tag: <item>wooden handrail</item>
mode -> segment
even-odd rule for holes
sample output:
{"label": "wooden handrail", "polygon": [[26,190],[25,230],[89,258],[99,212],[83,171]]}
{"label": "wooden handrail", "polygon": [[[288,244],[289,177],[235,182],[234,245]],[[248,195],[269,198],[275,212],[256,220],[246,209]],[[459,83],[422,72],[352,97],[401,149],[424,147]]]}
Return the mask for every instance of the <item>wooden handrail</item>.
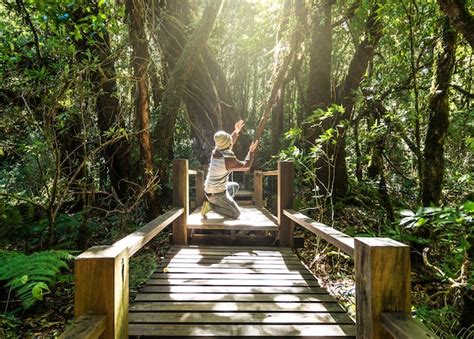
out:
{"label": "wooden handrail", "polygon": [[270,170],[268,171],[262,171],[262,175],[265,176],[277,176],[278,174],[278,170]]}
{"label": "wooden handrail", "polygon": [[384,313],[380,314],[381,323],[384,329],[390,333],[394,338],[407,339],[431,339],[438,338],[438,336],[428,329],[420,322],[414,319],[410,316],[404,313],[394,312]]}
{"label": "wooden handrail", "polygon": [[333,228],[318,222],[308,217],[307,216],[292,209],[284,209],[283,213],[286,216],[297,224],[305,228],[343,251],[349,255],[354,256],[354,238],[351,237]]}
{"label": "wooden handrail", "polygon": [[87,314],[81,316],[74,320],[74,323],[68,327],[64,333],[60,335],[59,339],[97,339],[102,335],[106,328],[106,315],[100,314]]}
{"label": "wooden handrail", "polygon": [[129,256],[131,257],[160,232],[167,226],[181,216],[184,212],[184,208],[179,208],[177,207],[161,215],[134,232],[122,239],[114,243],[112,246],[118,248],[123,248],[127,247],[129,251]]}

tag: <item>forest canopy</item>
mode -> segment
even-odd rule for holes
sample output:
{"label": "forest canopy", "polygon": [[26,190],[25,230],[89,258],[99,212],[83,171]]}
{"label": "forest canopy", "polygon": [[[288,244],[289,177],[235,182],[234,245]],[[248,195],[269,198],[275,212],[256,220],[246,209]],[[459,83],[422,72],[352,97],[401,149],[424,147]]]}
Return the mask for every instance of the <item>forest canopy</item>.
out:
{"label": "forest canopy", "polygon": [[[189,159],[191,169],[205,168],[214,147],[213,134],[220,129],[230,133],[240,118],[246,122],[234,152],[243,159],[252,140],[260,139],[253,169],[274,169],[278,160],[295,161],[297,195],[294,208],[353,236],[387,236],[410,245],[412,253],[414,315],[442,337],[468,337],[474,333],[474,266],[474,173],[473,169],[474,135],[473,85],[474,6],[472,0],[172,0],[1,0],[0,5],[0,301],[0,337],[39,333],[56,336],[72,318],[72,257],[92,245],[112,243],[171,207],[171,162],[177,158]],[[311,264],[317,251],[324,259],[317,269],[335,281],[350,280],[351,270],[334,268],[330,250],[307,240],[303,258]],[[58,315],[42,316],[64,296],[71,303]],[[155,248],[143,255],[152,262],[156,257]],[[275,200],[269,199],[267,208],[274,209]],[[45,267],[32,275],[32,267]],[[266,191],[276,193],[271,183]]]}

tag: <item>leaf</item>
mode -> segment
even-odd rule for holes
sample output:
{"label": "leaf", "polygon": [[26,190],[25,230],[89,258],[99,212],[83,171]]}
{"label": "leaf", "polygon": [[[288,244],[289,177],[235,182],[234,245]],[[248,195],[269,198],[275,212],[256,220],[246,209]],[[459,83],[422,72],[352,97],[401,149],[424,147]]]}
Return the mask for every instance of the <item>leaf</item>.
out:
{"label": "leaf", "polygon": [[400,210],[399,213],[401,216],[408,217],[412,217],[416,214],[410,210],[406,209],[402,209],[404,210]]}
{"label": "leaf", "polygon": [[474,202],[469,200],[467,201],[463,204],[463,207],[464,211],[470,213],[474,212]]}
{"label": "leaf", "polygon": [[421,226],[425,224],[427,220],[425,218],[422,218],[418,219],[418,220],[415,225],[417,226]]}
{"label": "leaf", "polygon": [[26,284],[28,282],[29,278],[29,276],[28,275],[24,275],[20,277],[18,277],[12,280],[10,286],[11,284],[12,288],[17,288],[21,286]]}
{"label": "leaf", "polygon": [[44,291],[49,291],[49,290],[48,286],[44,283],[43,282],[39,282],[34,285],[32,289],[32,294],[33,298],[37,300],[41,300],[43,299]]}

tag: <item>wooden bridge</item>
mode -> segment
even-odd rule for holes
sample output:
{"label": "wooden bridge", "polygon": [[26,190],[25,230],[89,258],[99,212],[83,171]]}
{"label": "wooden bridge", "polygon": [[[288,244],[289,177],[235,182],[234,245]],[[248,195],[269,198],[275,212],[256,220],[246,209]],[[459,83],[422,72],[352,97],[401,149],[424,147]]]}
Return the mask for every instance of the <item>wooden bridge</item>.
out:
{"label": "wooden bridge", "polygon": [[[253,192],[241,195],[242,216],[237,220],[229,220],[211,212],[207,219],[202,219],[199,212],[203,197],[204,172],[188,170],[188,160],[176,159],[173,164],[173,198],[174,208],[113,245],[92,247],[77,257],[75,263],[75,321],[60,338],[111,338],[140,337],[148,338],[235,337],[250,338],[273,337],[298,338],[435,338],[435,335],[411,317],[410,282],[410,250],[408,246],[387,238],[354,238],[311,219],[293,209],[294,190],[293,186],[294,172],[293,162],[279,162],[277,171],[254,171]],[[294,227],[303,227],[355,258],[356,316],[355,322],[328,292],[319,286],[317,280],[292,252]],[[128,284],[129,258],[171,223],[173,246],[146,285],[130,306]],[[263,176],[277,176],[277,217],[263,207]],[[190,212],[189,191],[189,175],[195,175],[195,210]]]}

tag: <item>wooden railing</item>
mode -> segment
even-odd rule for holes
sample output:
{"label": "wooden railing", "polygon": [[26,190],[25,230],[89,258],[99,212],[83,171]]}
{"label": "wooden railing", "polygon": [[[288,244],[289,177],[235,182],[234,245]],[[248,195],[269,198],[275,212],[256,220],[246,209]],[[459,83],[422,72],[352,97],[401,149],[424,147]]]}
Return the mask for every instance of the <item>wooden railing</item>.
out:
{"label": "wooden railing", "polygon": [[74,311],[75,321],[61,336],[61,338],[128,338],[129,277],[129,258],[138,251],[158,234],[167,226],[173,223],[173,244],[186,244],[186,224],[188,213],[189,200],[188,187],[189,183],[188,174],[188,160],[178,159],[173,162],[173,209],[161,215],[131,234],[109,246],[94,246],[76,257],[74,270],[75,282]]}
{"label": "wooden railing", "polygon": [[277,175],[278,189],[278,219],[280,231],[280,247],[292,247],[295,224],[303,227],[349,255],[355,258],[356,314],[357,338],[419,338],[438,338],[421,323],[411,317],[410,276],[410,248],[406,245],[388,238],[353,238],[333,228],[318,222],[292,209],[294,197],[294,167],[293,162],[279,162],[277,171],[260,172],[254,171],[254,199],[257,205],[263,203],[263,175]]}
{"label": "wooden railing", "polygon": [[204,171],[202,170],[188,170],[188,174],[190,175],[194,175],[195,177],[195,207],[197,207],[201,206],[204,200]]}
{"label": "wooden railing", "polygon": [[[411,318],[410,281],[410,255],[408,246],[387,238],[353,238],[328,226],[317,222],[293,209],[294,191],[294,167],[292,162],[279,162],[277,171],[254,172],[254,198],[257,205],[263,203],[263,186],[262,177],[267,176],[277,176],[278,190],[277,216],[279,227],[279,241],[281,247],[292,247],[294,229],[296,224],[305,228],[355,258],[356,284],[357,338],[386,338],[392,336],[396,338],[436,338],[434,334],[426,329],[422,324]],[[139,250],[167,226],[172,223],[173,243],[179,245],[187,244],[187,232],[186,225],[189,212],[189,175],[196,175],[196,200],[204,198],[203,186],[204,176],[202,171],[189,171],[187,159],[176,159],[173,163],[173,209],[160,216],[133,233],[109,246],[95,246],[78,256],[75,262],[75,321],[60,338],[124,338],[128,337],[129,258]]]}

